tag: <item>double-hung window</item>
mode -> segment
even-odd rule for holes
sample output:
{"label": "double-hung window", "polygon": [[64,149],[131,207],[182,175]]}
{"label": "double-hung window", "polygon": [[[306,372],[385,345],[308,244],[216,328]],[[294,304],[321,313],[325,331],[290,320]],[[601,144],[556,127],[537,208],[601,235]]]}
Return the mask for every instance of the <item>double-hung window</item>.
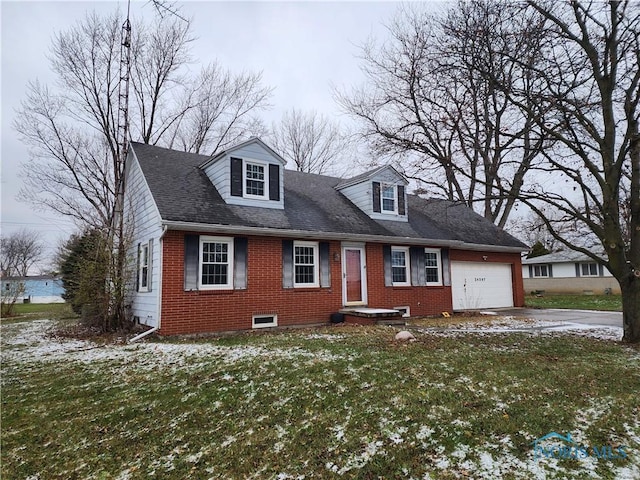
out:
{"label": "double-hung window", "polygon": [[533,277],[537,277],[544,278],[549,277],[548,265],[533,265]]}
{"label": "double-hung window", "polygon": [[199,287],[202,289],[233,289],[233,248],[234,244],[232,238],[224,237],[219,237],[201,236],[199,253],[200,257],[199,268]]}
{"label": "double-hung window", "polygon": [[396,185],[387,185],[383,184],[381,188],[381,212],[386,213],[397,213],[396,195]]}
{"label": "double-hung window", "polygon": [[246,197],[266,198],[268,190],[267,183],[266,164],[250,162],[251,161],[245,161],[244,166],[244,183],[245,187],[244,192]]}
{"label": "double-hung window", "polygon": [[392,286],[410,286],[409,258],[409,247],[391,247],[391,254]]}
{"label": "double-hung window", "polygon": [[427,285],[442,285],[441,270],[441,254],[439,249],[435,249],[425,248],[425,277]]}
{"label": "double-hung window", "polygon": [[140,243],[138,247],[138,291],[143,292],[148,292],[150,285],[150,245],[151,241],[146,243]]}
{"label": "double-hung window", "polygon": [[293,258],[294,272],[294,287],[319,287],[318,248],[318,242],[300,242],[296,241],[294,244]]}
{"label": "double-hung window", "polygon": [[582,263],[580,267],[581,267],[581,276],[585,277],[590,276],[597,276],[599,275],[598,271],[598,267],[597,263],[593,262],[589,262],[591,263]]}

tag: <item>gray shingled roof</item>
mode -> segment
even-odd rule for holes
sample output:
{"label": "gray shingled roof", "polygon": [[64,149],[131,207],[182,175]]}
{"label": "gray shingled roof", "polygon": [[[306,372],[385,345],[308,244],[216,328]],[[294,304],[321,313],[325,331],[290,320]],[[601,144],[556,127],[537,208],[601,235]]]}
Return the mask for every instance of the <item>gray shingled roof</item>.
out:
{"label": "gray shingled roof", "polygon": [[533,264],[564,263],[587,262],[593,262],[593,259],[585,254],[575,251],[560,251],[522,260],[522,264]]}
{"label": "gray shingled roof", "polygon": [[473,244],[527,249],[525,245],[493,224],[463,205],[439,199],[426,199],[408,194],[408,222],[373,220],[335,188],[343,179],[288,170],[284,170],[284,210],[232,205],[227,205],[206,175],[198,166],[209,160],[210,156],[193,154],[132,142],[132,146],[163,220],[199,224],[262,228],[343,234],[347,240],[361,235],[374,236],[419,238],[443,241],[460,241]]}

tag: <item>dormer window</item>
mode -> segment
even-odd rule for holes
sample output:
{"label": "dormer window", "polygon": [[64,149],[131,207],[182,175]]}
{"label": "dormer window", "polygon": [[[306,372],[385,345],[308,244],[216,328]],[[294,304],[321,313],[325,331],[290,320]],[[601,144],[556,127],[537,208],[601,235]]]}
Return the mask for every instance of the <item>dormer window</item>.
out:
{"label": "dormer window", "polygon": [[253,198],[265,198],[268,190],[266,185],[265,164],[251,162],[249,161],[245,161],[245,177],[244,182],[245,188],[244,193],[246,197]]}
{"label": "dormer window", "polygon": [[381,190],[381,213],[390,213],[394,214],[397,213],[396,202],[397,195],[396,192],[396,185],[384,185],[383,183]]}

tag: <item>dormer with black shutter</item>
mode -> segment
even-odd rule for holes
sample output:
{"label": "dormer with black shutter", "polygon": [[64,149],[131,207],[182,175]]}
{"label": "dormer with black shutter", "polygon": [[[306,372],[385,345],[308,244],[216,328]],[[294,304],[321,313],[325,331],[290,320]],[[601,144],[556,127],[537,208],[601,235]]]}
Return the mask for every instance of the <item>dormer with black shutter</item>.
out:
{"label": "dormer with black shutter", "polygon": [[283,172],[286,161],[267,145],[258,138],[254,137],[249,140],[217,154],[200,166],[205,172],[224,200],[228,204],[278,209],[284,209],[284,195]]}
{"label": "dormer with black shutter", "polygon": [[407,209],[406,188],[408,184],[406,178],[391,166],[383,166],[374,170],[346,180],[337,185],[336,189],[348,198],[365,213],[375,220],[390,220],[408,222]]}

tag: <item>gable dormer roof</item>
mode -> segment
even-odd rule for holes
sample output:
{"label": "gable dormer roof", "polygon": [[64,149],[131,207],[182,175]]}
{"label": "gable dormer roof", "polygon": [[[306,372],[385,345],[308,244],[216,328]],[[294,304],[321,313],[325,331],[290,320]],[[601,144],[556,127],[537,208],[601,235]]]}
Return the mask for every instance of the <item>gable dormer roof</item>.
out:
{"label": "gable dormer roof", "polygon": [[334,187],[338,190],[341,190],[347,187],[375,179],[377,177],[387,171],[396,176],[399,182],[406,186],[409,183],[405,176],[400,173],[393,167],[389,165],[384,165],[375,169],[344,180]]}
{"label": "gable dormer roof", "polygon": [[272,157],[279,161],[283,166],[287,163],[285,159],[258,137],[252,137],[241,143],[235,145],[229,148],[216,153],[210,158],[198,166],[203,169],[205,169],[213,163],[224,157],[253,144],[258,144],[270,153]]}

